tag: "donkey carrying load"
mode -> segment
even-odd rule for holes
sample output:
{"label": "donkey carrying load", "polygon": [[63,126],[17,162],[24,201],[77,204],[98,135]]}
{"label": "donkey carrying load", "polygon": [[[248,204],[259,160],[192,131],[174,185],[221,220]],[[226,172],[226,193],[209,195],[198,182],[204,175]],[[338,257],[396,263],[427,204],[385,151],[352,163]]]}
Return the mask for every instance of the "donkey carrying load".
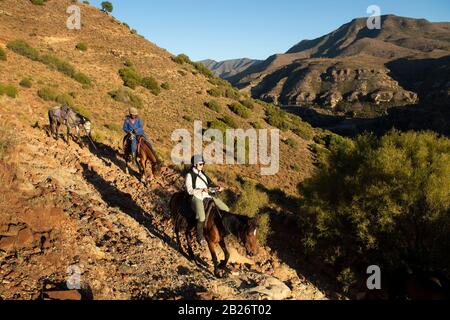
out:
{"label": "donkey carrying load", "polygon": [[82,129],[85,133],[87,137],[91,139],[91,128],[92,126],[90,120],[83,116],[77,113],[69,107],[65,106],[57,107],[50,109],[48,113],[50,124],[50,132],[53,137],[57,140],[59,139],[59,127],[62,125],[66,126],[67,130],[67,134],[65,139],[68,145],[71,132],[71,130],[75,128],[77,132],[77,142],[79,143],[81,140],[80,134]]}

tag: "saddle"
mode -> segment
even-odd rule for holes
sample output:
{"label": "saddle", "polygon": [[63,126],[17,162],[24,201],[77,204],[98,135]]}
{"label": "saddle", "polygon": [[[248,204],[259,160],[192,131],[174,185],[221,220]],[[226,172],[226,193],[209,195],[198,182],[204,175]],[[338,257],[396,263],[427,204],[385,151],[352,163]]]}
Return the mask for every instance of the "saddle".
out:
{"label": "saddle", "polygon": [[[194,197],[190,195],[186,192],[183,192],[183,204],[181,208],[181,215],[188,221],[192,223],[196,223],[196,214],[194,210],[192,208],[192,197]],[[207,198],[203,200],[206,216],[205,223],[207,222],[211,211],[211,205],[214,205],[214,200],[211,198]]]}

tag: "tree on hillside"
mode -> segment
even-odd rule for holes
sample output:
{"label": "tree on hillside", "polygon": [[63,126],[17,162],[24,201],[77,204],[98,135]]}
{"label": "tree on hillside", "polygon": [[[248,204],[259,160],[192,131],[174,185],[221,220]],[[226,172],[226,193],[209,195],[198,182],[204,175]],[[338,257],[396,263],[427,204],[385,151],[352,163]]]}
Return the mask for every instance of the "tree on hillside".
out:
{"label": "tree on hillside", "polygon": [[414,132],[404,133],[393,131],[380,139],[367,135],[361,136],[354,140],[344,140],[330,147],[330,152],[325,162],[310,179],[299,186],[303,197],[300,214],[304,246],[312,253],[335,267],[338,277],[344,288],[349,288],[366,275],[366,268],[371,265],[379,265],[384,272],[395,271],[399,268],[417,270],[444,270],[450,263],[450,139],[443,137],[431,132],[419,133]]}
{"label": "tree on hillside", "polygon": [[110,13],[113,11],[113,6],[111,2],[107,1],[101,3],[102,9],[102,11]]}

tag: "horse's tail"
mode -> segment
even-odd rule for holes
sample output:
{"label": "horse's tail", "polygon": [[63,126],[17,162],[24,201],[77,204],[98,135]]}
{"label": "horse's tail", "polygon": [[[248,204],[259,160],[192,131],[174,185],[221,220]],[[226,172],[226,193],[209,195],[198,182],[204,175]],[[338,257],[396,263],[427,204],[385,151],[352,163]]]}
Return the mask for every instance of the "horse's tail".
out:
{"label": "horse's tail", "polygon": [[183,203],[183,194],[182,192],[178,192],[174,194],[173,194],[169,202],[169,208],[172,216],[174,217],[180,213],[181,211],[181,207]]}

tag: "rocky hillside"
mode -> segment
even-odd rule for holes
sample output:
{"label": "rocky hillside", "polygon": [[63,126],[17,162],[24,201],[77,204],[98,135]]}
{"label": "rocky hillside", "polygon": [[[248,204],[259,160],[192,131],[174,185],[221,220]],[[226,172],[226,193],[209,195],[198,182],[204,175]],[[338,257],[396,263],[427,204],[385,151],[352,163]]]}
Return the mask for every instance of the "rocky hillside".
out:
{"label": "rocky hillside", "polygon": [[[2,178],[0,206],[0,298],[5,299],[233,299],[259,299],[263,298],[280,299],[321,299],[325,296],[307,280],[281,261],[274,252],[263,250],[256,259],[251,260],[240,254],[241,248],[234,244],[231,260],[233,271],[227,279],[216,279],[208,269],[196,266],[178,252],[167,210],[167,202],[172,192],[176,191],[182,182],[177,172],[168,171],[162,179],[147,189],[135,179],[124,174],[123,164],[117,157],[118,150],[104,148],[97,153],[73,144],[69,149],[62,141],[57,143],[45,135],[41,129],[24,126],[14,115],[10,121],[11,130],[24,132],[17,141],[19,148],[7,156],[5,160],[15,164],[7,165],[1,162],[0,174]],[[67,290],[67,282],[74,271],[80,272],[81,290]],[[195,252],[211,263],[208,252],[197,247]]]}
{"label": "rocky hillside", "polygon": [[[261,177],[258,166],[219,166],[209,168],[212,177],[229,188],[235,196],[240,196],[242,180],[256,182],[271,200],[266,209],[278,220],[298,209],[289,200],[298,198],[297,184],[311,175],[315,159],[309,148],[314,143],[312,138],[319,133],[294,117],[278,113],[270,106],[253,100],[205,72],[194,63],[179,59],[130,30],[127,25],[89,5],[81,4],[82,30],[66,29],[67,8],[73,1],[49,0],[42,5],[35,5],[28,1],[1,0],[0,5],[0,176],[2,180],[0,194],[0,299],[76,298],[113,299],[192,299],[270,298],[321,299],[330,295],[333,289],[317,282],[315,277],[303,272],[305,266],[278,237],[270,238],[257,257],[251,260],[240,254],[241,246],[234,244],[232,274],[228,279],[214,279],[210,270],[197,267],[179,253],[173,241],[172,225],[168,219],[167,203],[172,193],[182,187],[181,167],[170,164],[171,133],[178,128],[193,130],[193,120],[202,120],[205,128],[215,125],[220,127],[265,128],[283,127],[281,138],[280,172],[275,176]],[[122,137],[121,124],[130,104],[138,107],[148,134],[168,169],[163,177],[146,189],[134,176],[125,176],[120,147]],[[48,108],[66,102],[93,121],[97,149],[57,143],[45,134]],[[81,272],[82,291],[66,291],[66,281],[73,271],[73,265]],[[274,227],[274,234],[295,239],[298,234],[282,232],[285,226],[282,222]],[[196,252],[209,259],[207,251],[197,248]],[[148,81],[136,81],[141,77]]]}
{"label": "rocky hillside", "polygon": [[223,61],[219,62],[213,60],[209,60],[199,61],[203,64],[209,69],[217,76],[225,80],[239,73],[243,72],[247,69],[263,61],[258,60],[254,60],[246,58],[236,59]]}
{"label": "rocky hillside", "polygon": [[[302,41],[284,54],[275,55],[235,76],[230,79],[233,84],[256,97],[279,104],[327,107],[335,111],[347,111],[353,106],[352,112],[368,106],[382,106],[379,110],[392,106],[416,104],[421,99],[425,100],[431,97],[424,96],[420,86],[398,69],[414,71],[420,60],[438,60],[429,63],[437,67],[450,53],[450,23],[431,23],[423,19],[419,20],[388,15],[382,17],[382,30],[369,30],[366,26],[366,19],[356,19],[333,32],[318,39]],[[447,91],[449,87],[443,73],[436,80],[444,83],[438,91]]]}

